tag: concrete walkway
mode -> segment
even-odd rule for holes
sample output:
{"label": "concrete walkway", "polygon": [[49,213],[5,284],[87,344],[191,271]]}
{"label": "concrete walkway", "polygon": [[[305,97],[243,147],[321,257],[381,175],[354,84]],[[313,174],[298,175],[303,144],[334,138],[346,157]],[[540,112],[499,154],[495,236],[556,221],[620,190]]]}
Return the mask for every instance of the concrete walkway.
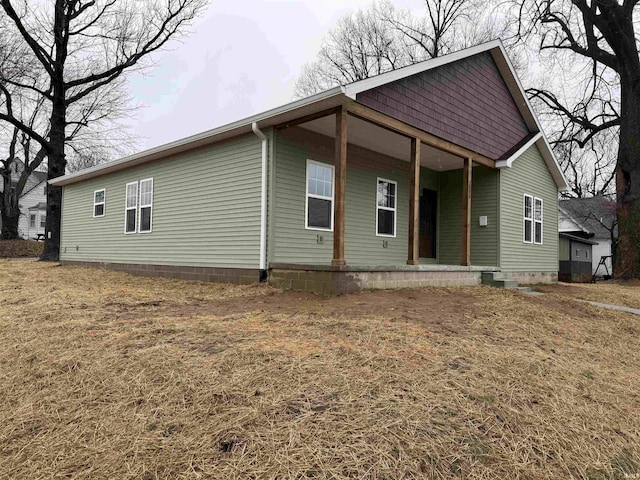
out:
{"label": "concrete walkway", "polygon": [[581,301],[599,307],[607,309],[617,310],[626,312],[631,313],[636,315],[640,315],[640,309],[636,309],[628,307],[616,305],[606,304],[598,302],[583,300],[579,300]]}

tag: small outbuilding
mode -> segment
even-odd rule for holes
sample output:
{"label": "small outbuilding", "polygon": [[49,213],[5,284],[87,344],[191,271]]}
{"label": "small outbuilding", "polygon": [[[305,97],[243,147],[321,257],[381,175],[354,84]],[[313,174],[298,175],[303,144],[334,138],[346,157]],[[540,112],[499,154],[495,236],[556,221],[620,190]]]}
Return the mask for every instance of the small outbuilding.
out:
{"label": "small outbuilding", "polygon": [[573,282],[580,283],[591,282],[593,277],[592,270],[593,246],[599,243],[579,236],[561,232],[559,235],[559,269],[558,280],[566,282]]}

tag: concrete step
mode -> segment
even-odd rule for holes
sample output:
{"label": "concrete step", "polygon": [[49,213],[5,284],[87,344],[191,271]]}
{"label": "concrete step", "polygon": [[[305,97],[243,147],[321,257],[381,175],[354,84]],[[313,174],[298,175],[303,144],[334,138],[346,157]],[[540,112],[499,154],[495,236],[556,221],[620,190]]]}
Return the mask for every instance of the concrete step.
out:
{"label": "concrete step", "polygon": [[482,272],[481,276],[482,284],[490,286],[497,288],[501,288],[514,289],[518,288],[518,282],[514,280],[511,280],[503,274],[499,272]]}

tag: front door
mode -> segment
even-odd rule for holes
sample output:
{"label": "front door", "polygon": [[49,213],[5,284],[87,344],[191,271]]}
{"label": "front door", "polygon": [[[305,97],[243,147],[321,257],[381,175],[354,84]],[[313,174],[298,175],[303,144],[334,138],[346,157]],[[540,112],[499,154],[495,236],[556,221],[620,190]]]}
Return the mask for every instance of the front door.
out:
{"label": "front door", "polygon": [[426,188],[421,190],[419,210],[419,256],[425,258],[436,258],[436,237],[437,231],[436,227],[437,215],[437,192]]}

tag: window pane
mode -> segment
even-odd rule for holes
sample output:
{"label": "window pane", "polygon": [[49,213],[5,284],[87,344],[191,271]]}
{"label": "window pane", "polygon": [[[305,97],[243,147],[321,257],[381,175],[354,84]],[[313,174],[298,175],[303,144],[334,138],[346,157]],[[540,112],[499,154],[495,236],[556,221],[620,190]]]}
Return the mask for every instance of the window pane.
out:
{"label": "window pane", "polygon": [[542,243],[542,223],[538,222],[536,222],[535,225],[535,243]]}
{"label": "window pane", "polygon": [[104,198],[105,192],[103,191],[99,191],[95,193],[95,203],[100,203],[104,202]]}
{"label": "window pane", "polygon": [[127,193],[126,195],[127,199],[126,203],[128,208],[137,206],[137,184],[132,184],[127,186]]}
{"label": "window pane", "polygon": [[36,216],[35,214],[31,214],[30,217],[30,227],[35,227],[36,221]]}
{"label": "window pane", "polygon": [[40,218],[40,226],[41,228],[45,228],[46,226],[46,216],[44,215],[43,214]]}
{"label": "window pane", "polygon": [[394,235],[394,222],[395,212],[390,210],[386,210],[378,209],[378,234],[385,235]]}
{"label": "window pane", "polygon": [[524,198],[524,217],[527,218],[532,218],[532,198],[527,196],[525,197]]}
{"label": "window pane", "polygon": [[332,202],[329,200],[325,200],[313,198],[308,198],[308,218],[307,227],[331,229],[331,216]]}
{"label": "window pane", "polygon": [[140,231],[144,232],[151,230],[151,207],[141,207],[140,212]]}
{"label": "window pane", "polygon": [[309,194],[330,197],[332,196],[332,168],[310,163],[308,165],[308,190]]}
{"label": "window pane", "polygon": [[94,210],[94,215],[96,216],[100,216],[104,215],[104,204],[98,204],[100,205],[95,205]]}
{"label": "window pane", "polygon": [[152,201],[152,197],[153,185],[151,180],[149,180],[140,182],[140,205],[146,206],[151,205]]}
{"label": "window pane", "polygon": [[541,201],[538,199],[536,199],[535,204],[535,220],[541,221],[542,219],[542,201]]}
{"label": "window pane", "polygon": [[378,197],[377,195],[378,206],[390,208],[395,208],[395,195],[396,185],[392,183],[380,180],[378,183]]}
{"label": "window pane", "polygon": [[525,218],[524,225],[525,230],[524,235],[524,239],[527,243],[532,241],[532,221]]}
{"label": "window pane", "polygon": [[126,215],[126,232],[135,232],[136,228],[136,210],[134,209],[130,209],[132,210],[127,210]]}

